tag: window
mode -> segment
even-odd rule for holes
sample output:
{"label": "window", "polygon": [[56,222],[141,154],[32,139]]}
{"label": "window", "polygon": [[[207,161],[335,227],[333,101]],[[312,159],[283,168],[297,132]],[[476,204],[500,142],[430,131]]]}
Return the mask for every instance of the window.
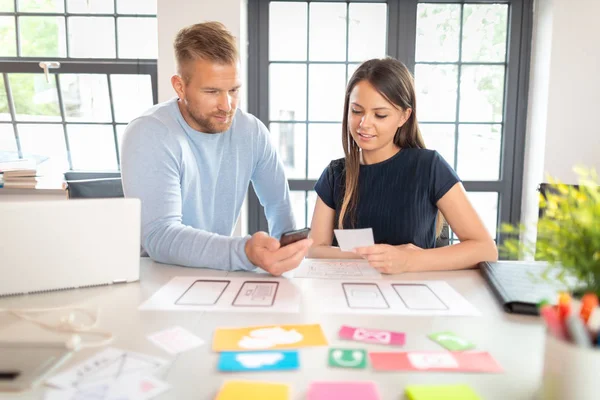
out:
{"label": "window", "polygon": [[[520,209],[520,192],[524,142],[527,69],[529,54],[531,4],[529,0],[497,1],[402,0],[372,1],[270,1],[250,0],[249,7],[250,62],[249,67],[249,110],[256,115],[270,128],[272,140],[284,163],[289,181],[297,226],[310,225],[316,196],[312,188],[329,161],[343,156],[341,141],[341,123],[345,85],[357,65],[367,59],[389,55],[403,61],[414,74],[418,101],[418,118],[427,148],[434,148],[453,166],[463,181],[469,197],[491,234],[496,238],[499,221],[518,221]],[[251,232],[268,229],[256,196],[250,193],[249,228]]]}
{"label": "window", "polygon": [[57,174],[69,170],[118,170],[120,162],[120,140],[127,123],[157,101],[156,65],[157,49],[156,0],[0,0],[0,157],[41,157],[49,159],[41,165],[42,174]]}

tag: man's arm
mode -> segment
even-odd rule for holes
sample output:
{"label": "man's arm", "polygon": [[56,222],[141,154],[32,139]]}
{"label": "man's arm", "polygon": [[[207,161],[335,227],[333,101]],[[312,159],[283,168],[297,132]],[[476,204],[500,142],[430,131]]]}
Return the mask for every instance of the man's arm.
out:
{"label": "man's arm", "polygon": [[284,232],[295,229],[295,222],[291,204],[289,188],[282,163],[271,143],[269,139],[269,132],[262,122],[256,119],[258,132],[258,138],[255,149],[257,160],[251,179],[256,192],[259,199],[264,208],[269,227],[270,235],[278,239]]}
{"label": "man's arm", "polygon": [[248,237],[228,237],[193,228],[182,224],[181,178],[180,173],[181,154],[172,137],[169,136],[165,126],[160,121],[150,118],[136,119],[127,127],[122,146],[122,176],[125,196],[140,198],[142,205],[142,245],[152,259],[161,263],[176,264],[191,267],[204,267],[225,270],[254,269],[254,265],[247,258],[245,248]]}

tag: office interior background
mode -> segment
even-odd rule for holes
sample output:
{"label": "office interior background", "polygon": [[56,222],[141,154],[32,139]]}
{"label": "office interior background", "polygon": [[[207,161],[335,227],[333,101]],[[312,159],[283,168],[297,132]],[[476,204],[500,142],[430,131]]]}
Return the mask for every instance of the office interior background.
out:
{"label": "office interior background", "polygon": [[[178,30],[189,24],[210,20],[222,21],[238,39],[244,81],[241,108],[259,117],[271,130],[271,138],[286,168],[298,227],[309,226],[316,197],[312,186],[330,160],[344,156],[341,144],[341,122],[345,84],[358,64],[366,59],[390,55],[403,61],[414,73],[417,91],[417,115],[427,147],[439,151],[460,176],[474,205],[494,239],[500,222],[522,222],[533,228],[538,214],[537,186],[549,175],[568,183],[576,183],[573,165],[600,168],[600,129],[595,118],[600,107],[600,27],[595,20],[600,13],[600,0],[419,1],[415,0],[359,1],[171,0],[0,0],[0,152],[15,152],[22,157],[37,155],[49,157],[41,166],[43,176],[59,176],[66,170],[119,171],[120,143],[127,123],[152,105],[175,96],[169,80],[175,70],[171,43]],[[235,233],[244,234],[267,228],[258,201],[251,190]],[[0,201],[67,198],[59,186],[48,189],[0,190]],[[526,234],[534,237],[535,228]]]}

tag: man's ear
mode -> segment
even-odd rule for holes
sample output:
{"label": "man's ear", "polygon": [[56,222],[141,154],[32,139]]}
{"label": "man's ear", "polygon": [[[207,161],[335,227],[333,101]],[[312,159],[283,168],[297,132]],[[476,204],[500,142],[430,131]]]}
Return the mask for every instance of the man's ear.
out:
{"label": "man's ear", "polygon": [[171,80],[172,86],[175,91],[180,99],[184,99],[185,97],[185,84],[182,77],[176,74],[171,77]]}

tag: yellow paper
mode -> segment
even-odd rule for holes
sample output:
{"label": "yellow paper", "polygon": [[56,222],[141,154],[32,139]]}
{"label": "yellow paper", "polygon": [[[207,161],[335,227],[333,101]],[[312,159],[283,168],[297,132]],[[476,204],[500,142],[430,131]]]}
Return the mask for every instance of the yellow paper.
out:
{"label": "yellow paper", "polygon": [[249,351],[271,349],[292,349],[304,347],[327,345],[327,341],[319,324],[313,324],[311,325],[276,325],[260,326],[241,328],[220,328],[215,331],[213,342],[213,350],[217,352],[226,351]]}
{"label": "yellow paper", "polygon": [[217,396],[216,400],[238,400],[242,399],[247,400],[289,400],[289,386],[285,384],[270,383],[250,381],[229,381],[225,382]]}

